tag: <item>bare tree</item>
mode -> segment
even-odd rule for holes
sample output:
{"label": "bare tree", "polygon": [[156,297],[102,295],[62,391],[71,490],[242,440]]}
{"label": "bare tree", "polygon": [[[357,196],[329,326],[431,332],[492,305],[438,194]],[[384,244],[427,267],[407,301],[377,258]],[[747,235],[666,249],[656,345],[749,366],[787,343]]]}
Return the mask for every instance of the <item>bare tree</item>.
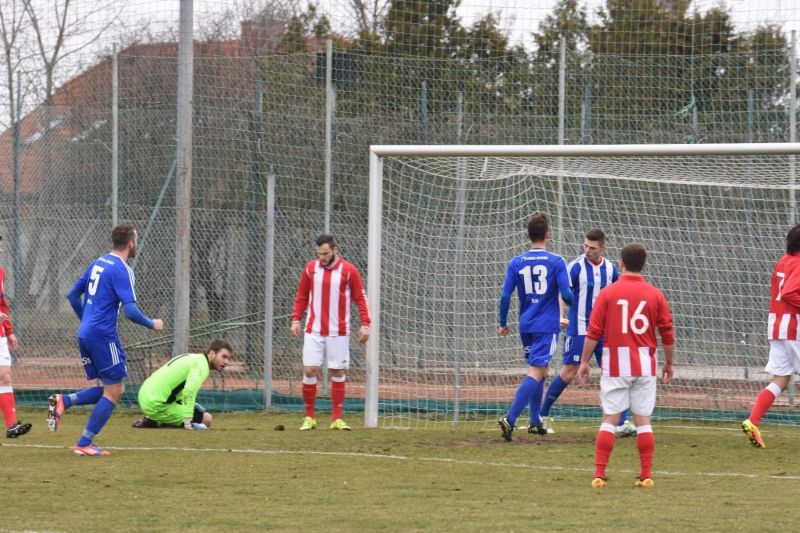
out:
{"label": "bare tree", "polygon": [[356,33],[360,36],[378,34],[390,3],[390,0],[350,0],[349,6],[357,24]]}
{"label": "bare tree", "polygon": [[3,93],[0,97],[8,106],[7,121],[0,117],[0,125],[9,128],[16,122],[16,95],[15,88],[19,80],[21,67],[30,56],[25,57],[23,50],[29,49],[22,43],[29,25],[23,4],[24,0],[6,0],[0,3],[0,45],[2,45],[2,56],[4,70]]}
{"label": "bare tree", "polygon": [[[25,12],[29,18],[44,76],[43,99],[47,103],[53,95],[54,89],[56,67],[67,59],[92,46],[113,26],[117,23],[124,4],[116,0],[97,1],[93,5],[76,16],[69,16],[70,10],[74,6],[75,0],[63,0],[55,3],[51,12],[42,3],[31,0],[23,0]],[[99,27],[93,28],[90,21],[96,18],[102,18],[103,22]],[[50,22],[49,26],[44,24]]]}

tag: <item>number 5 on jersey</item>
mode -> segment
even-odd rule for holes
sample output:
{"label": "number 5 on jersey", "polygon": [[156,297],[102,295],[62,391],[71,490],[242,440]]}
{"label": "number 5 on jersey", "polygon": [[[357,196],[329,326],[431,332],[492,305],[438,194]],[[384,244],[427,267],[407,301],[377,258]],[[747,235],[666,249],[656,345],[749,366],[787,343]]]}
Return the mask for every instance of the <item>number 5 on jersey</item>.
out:
{"label": "number 5 on jersey", "polygon": [[618,299],[617,304],[621,306],[622,314],[622,321],[621,325],[622,333],[626,335],[629,331],[629,327],[633,333],[640,335],[644,333],[649,327],[649,320],[642,312],[646,304],[646,301],[641,301],[630,318],[629,317],[629,302],[625,299]]}
{"label": "number 5 on jersey", "polygon": [[95,264],[90,274],[90,280],[88,284],[87,289],[89,295],[94,296],[96,292],[99,282],[100,278],[100,274],[104,271],[104,268]]}

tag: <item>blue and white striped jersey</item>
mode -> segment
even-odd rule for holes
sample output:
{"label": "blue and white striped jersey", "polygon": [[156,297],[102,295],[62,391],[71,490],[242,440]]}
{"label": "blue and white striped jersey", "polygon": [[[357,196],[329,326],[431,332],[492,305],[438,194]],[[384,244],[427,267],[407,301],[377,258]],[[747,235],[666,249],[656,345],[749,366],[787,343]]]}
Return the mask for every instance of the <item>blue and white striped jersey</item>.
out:
{"label": "blue and white striped jersey", "polygon": [[599,292],[603,288],[618,280],[620,275],[616,267],[604,257],[598,266],[593,264],[582,254],[567,266],[570,286],[574,297],[574,302],[569,311],[569,324],[566,331],[566,335],[586,335],[593,306]]}

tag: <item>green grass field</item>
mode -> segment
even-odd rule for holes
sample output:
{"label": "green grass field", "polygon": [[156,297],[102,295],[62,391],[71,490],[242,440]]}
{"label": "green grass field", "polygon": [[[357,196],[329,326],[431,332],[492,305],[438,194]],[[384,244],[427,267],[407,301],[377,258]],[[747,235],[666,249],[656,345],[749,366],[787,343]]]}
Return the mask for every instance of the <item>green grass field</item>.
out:
{"label": "green grass field", "polygon": [[0,456],[4,486],[2,531],[386,531],[681,531],[792,530],[800,521],[800,458],[797,427],[764,426],[765,450],[753,449],[736,424],[681,424],[674,421],[656,422],[655,490],[633,489],[639,465],[634,438],[618,439],[609,469],[609,488],[602,490],[591,489],[596,421],[557,421],[557,434],[540,437],[517,432],[513,443],[504,443],[497,428],[474,424],[456,429],[364,430],[358,413],[347,416],[355,431],[331,432],[324,423],[314,432],[297,431],[302,416],[297,413],[224,413],[217,415],[213,429],[202,432],[173,429],[132,429],[135,411],[117,412],[96,442],[113,453],[107,458],[74,457],[70,449],[86,422],[88,411],[76,409],[66,414],[57,433],[47,431],[45,410],[20,409],[20,418],[35,423],[32,432],[22,438],[3,440]]}

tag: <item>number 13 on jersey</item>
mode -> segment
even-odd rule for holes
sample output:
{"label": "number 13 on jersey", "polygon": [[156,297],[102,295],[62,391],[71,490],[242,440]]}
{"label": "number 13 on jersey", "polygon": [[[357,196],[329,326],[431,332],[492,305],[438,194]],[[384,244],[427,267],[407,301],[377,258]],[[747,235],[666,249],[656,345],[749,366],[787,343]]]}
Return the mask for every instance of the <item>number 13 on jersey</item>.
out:
{"label": "number 13 on jersey", "polygon": [[547,266],[539,264],[532,266],[528,265],[518,271],[523,276],[524,288],[525,294],[533,294],[542,295],[546,293],[548,288],[547,277]]}

